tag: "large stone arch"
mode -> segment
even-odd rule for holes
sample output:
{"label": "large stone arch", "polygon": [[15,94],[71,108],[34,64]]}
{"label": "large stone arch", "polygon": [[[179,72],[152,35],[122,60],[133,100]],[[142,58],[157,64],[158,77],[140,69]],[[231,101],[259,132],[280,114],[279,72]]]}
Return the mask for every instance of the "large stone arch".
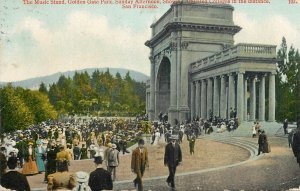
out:
{"label": "large stone arch", "polygon": [[159,112],[166,113],[167,113],[170,106],[170,98],[171,74],[171,63],[168,57],[163,57],[159,65],[157,74],[156,79],[156,99],[155,104],[157,115]]}
{"label": "large stone arch", "polygon": [[[146,41],[145,45],[151,49],[150,55],[151,67],[151,72],[149,84],[150,99],[148,111],[150,120],[155,120],[160,111],[169,113],[169,121],[173,125],[176,118],[181,122],[191,119],[191,113],[190,109],[191,103],[191,95],[189,83],[192,79],[189,72],[191,64],[196,62],[203,58],[207,57],[233,46],[234,42],[233,36],[242,28],[235,25],[232,19],[232,13],[234,9],[231,5],[200,4],[194,3],[181,2],[172,5],[168,11],[159,19],[151,25],[152,33],[150,40]],[[160,74],[166,74],[165,63],[170,63],[170,89],[166,90],[163,82],[165,78]],[[206,66],[212,61],[208,58],[205,62]],[[199,90],[199,82],[197,86]]]}

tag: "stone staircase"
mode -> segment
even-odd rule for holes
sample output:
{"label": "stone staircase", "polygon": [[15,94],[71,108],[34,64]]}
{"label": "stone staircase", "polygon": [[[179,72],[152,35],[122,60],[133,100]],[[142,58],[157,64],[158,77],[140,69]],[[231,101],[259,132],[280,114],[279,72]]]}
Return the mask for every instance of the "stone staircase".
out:
{"label": "stone staircase", "polygon": [[250,156],[249,159],[257,159],[258,147],[256,140],[258,139],[253,140],[255,141],[245,140],[240,138],[234,137],[229,137],[213,135],[214,136],[206,137],[205,138],[205,139],[217,142],[223,143],[240,147],[245,149],[249,151],[250,152]]}
{"label": "stone staircase", "polygon": [[[217,131],[216,127],[212,127],[214,128],[214,130],[213,134],[221,134],[225,136],[234,137],[252,137],[252,130],[253,122],[244,122],[240,124],[240,126],[235,131],[227,132],[228,131],[221,133],[216,133]],[[282,128],[282,124],[280,124],[276,122],[260,122],[261,128],[261,129],[265,131],[265,133],[269,136],[276,136],[276,135],[280,130]]]}

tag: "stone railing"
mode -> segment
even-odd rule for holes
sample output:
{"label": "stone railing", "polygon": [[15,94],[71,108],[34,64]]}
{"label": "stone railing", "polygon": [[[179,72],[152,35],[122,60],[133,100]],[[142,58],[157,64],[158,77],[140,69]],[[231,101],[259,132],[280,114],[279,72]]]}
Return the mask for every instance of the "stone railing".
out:
{"label": "stone railing", "polygon": [[202,59],[198,61],[191,64],[191,71],[195,71],[205,67],[219,63],[236,57],[243,58],[263,58],[261,59],[270,58],[268,59],[276,58],[276,46],[271,45],[267,45],[251,44],[241,43],[227,49],[223,51]]}

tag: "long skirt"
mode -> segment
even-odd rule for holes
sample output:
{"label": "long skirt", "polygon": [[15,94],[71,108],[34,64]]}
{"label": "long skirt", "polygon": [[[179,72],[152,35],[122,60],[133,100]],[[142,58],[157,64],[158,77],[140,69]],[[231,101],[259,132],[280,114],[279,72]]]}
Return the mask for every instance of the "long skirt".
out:
{"label": "long skirt", "polygon": [[45,167],[44,162],[42,158],[42,154],[36,154],[36,162],[38,169],[39,172],[44,172],[45,171]]}
{"label": "long skirt", "polygon": [[36,161],[33,161],[31,156],[29,156],[28,159],[29,160],[25,162],[23,166],[22,174],[27,175],[33,175],[38,173],[38,169],[36,163]]}

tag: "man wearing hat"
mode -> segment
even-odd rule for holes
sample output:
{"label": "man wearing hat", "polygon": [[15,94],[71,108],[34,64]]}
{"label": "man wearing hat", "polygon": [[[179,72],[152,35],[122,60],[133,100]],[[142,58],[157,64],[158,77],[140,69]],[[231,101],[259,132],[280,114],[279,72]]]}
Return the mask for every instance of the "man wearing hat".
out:
{"label": "man wearing hat", "polygon": [[300,168],[300,115],[298,115],[296,121],[297,119],[297,128],[298,129],[294,130],[292,141],[292,148],[294,155],[296,158],[297,162],[299,165]]}
{"label": "man wearing hat", "polygon": [[12,190],[16,190],[19,191],[19,190],[26,191],[30,191],[30,187],[28,182],[26,176],[25,176],[16,170],[17,164],[18,159],[14,156],[11,157],[10,156],[7,162],[7,165],[10,171],[0,176],[1,180],[1,185],[6,188],[8,188]]}
{"label": "man wearing hat", "polygon": [[167,144],[165,148],[164,165],[167,166],[168,166],[169,171],[169,175],[166,181],[168,185],[169,186],[173,189],[175,189],[175,175],[177,166],[182,163],[182,154],[180,146],[177,142],[178,138],[178,135],[171,135],[170,139],[171,141],[171,142]]}
{"label": "man wearing hat", "polygon": [[107,158],[108,158],[108,171],[111,173],[113,181],[117,180],[116,179],[116,167],[118,167],[119,163],[119,151],[115,148],[117,148],[116,144],[112,144],[112,148],[109,150]]}
{"label": "man wearing hat", "polygon": [[112,149],[112,145],[110,142],[107,146],[106,150],[104,152],[104,160],[106,164],[107,168],[107,171],[109,167],[108,166],[108,155],[111,149]]}
{"label": "man wearing hat", "polygon": [[46,168],[45,177],[45,181],[47,181],[47,178],[49,174],[52,174],[56,172],[56,157],[57,153],[56,146],[54,142],[51,142],[50,146],[50,150],[47,151],[47,157]]}
{"label": "man wearing hat", "polygon": [[138,142],[138,146],[132,153],[131,166],[132,172],[133,172],[137,175],[136,179],[133,180],[135,188],[137,185],[137,190],[140,191],[144,190],[143,189],[143,185],[142,178],[146,167],[149,167],[148,154],[148,152],[144,145],[145,144],[143,139],[140,139]]}
{"label": "man wearing hat", "polygon": [[79,160],[86,159],[88,159],[87,153],[87,149],[85,145],[86,144],[82,144],[82,146],[80,150],[80,155]]}
{"label": "man wearing hat", "polygon": [[79,160],[80,154],[80,149],[78,145],[76,144],[75,144],[73,149],[74,159],[75,160]]}
{"label": "man wearing hat", "polygon": [[258,148],[258,152],[257,156],[260,155],[261,151],[262,152],[264,153],[264,149],[263,151],[264,145],[264,137],[261,130],[259,128],[258,133],[259,135],[258,139],[258,143],[259,147]]}
{"label": "man wearing hat", "polygon": [[108,171],[104,170],[103,167],[102,163],[103,161],[101,156],[95,156],[94,161],[94,162],[96,166],[96,170],[90,173],[88,184],[92,191],[111,190],[113,190],[113,184],[112,180],[111,175]]}

